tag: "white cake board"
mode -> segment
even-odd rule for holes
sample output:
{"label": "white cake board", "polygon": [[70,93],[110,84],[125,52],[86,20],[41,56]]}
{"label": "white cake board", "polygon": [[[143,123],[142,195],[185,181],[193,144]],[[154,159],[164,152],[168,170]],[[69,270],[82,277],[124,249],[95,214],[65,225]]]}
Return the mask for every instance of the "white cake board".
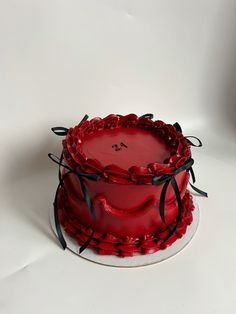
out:
{"label": "white cake board", "polygon": [[[195,208],[193,212],[193,220],[190,226],[188,226],[185,235],[181,238],[177,240],[169,247],[163,250],[158,251],[155,253],[143,255],[139,255],[131,257],[121,257],[106,255],[101,255],[97,254],[91,249],[86,249],[79,255],[79,246],[75,239],[71,238],[69,235],[64,232],[63,227],[61,227],[62,232],[67,244],[67,248],[78,256],[86,259],[93,262],[104,265],[118,267],[136,267],[149,265],[157,263],[165,260],[173,256],[179,252],[190,242],[197,230],[199,222],[199,208],[197,203],[195,199],[193,199]],[[54,217],[54,212],[53,208],[49,211],[50,217],[50,221],[52,229],[57,237],[55,226]]]}

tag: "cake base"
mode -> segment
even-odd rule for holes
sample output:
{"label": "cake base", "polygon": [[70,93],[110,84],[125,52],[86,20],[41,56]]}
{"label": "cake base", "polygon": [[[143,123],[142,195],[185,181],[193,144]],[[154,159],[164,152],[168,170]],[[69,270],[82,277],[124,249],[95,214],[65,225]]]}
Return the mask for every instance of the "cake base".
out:
{"label": "cake base", "polygon": [[[191,240],[196,232],[198,226],[199,220],[199,212],[198,205],[193,197],[194,207],[195,207],[192,213],[193,217],[192,223],[187,227],[187,231],[181,238],[176,240],[172,245],[163,250],[160,250],[155,253],[143,255],[139,255],[128,257],[123,258],[111,255],[102,255],[96,254],[92,249],[86,249],[83,253],[79,254],[79,246],[77,241],[69,236],[62,228],[62,232],[65,239],[67,243],[67,248],[74,253],[79,256],[93,262],[104,265],[108,266],[121,267],[136,267],[149,265],[157,263],[165,260],[173,256],[183,249]],[[52,229],[56,236],[56,232],[54,218],[54,211],[52,207],[49,213],[50,217],[50,221]]]}

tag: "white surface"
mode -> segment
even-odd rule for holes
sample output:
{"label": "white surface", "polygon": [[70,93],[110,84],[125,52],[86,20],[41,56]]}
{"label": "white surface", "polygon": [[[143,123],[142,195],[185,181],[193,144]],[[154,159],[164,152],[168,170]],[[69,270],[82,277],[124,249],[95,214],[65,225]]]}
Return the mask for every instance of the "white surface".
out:
{"label": "white surface", "polygon": [[[236,90],[236,39],[235,35],[236,13],[236,2],[232,0],[173,0],[169,1],[113,0],[94,1],[10,0],[0,2],[0,97],[1,165],[0,188],[1,193],[0,222],[0,314],[49,314],[53,313],[114,314],[126,313],[197,314],[234,314],[236,310],[235,294],[236,288],[235,260],[236,216],[235,204],[236,150],[236,112],[235,108]],[[203,149],[193,149],[198,187],[208,191],[209,199],[198,198],[201,211],[201,220],[197,234],[188,246],[173,258],[156,265],[134,269],[121,269],[102,266],[80,259],[70,252],[61,250],[54,238],[48,222],[48,211],[51,206],[57,182],[56,166],[46,159],[49,151],[56,153],[60,151],[60,140],[48,131],[51,126],[60,125],[69,126],[79,121],[85,113],[103,116],[111,112],[123,113],[134,112],[141,114],[154,111],[156,117],[172,123],[179,121],[186,134],[199,136],[204,142]]]}
{"label": "white surface", "polygon": [[[199,222],[199,211],[198,206],[195,199],[194,202],[195,208],[193,212],[193,220],[190,226],[187,227],[187,231],[183,237],[176,240],[172,245],[168,247],[164,250],[160,250],[155,253],[143,255],[138,255],[130,257],[123,258],[116,256],[102,255],[96,254],[93,250],[89,249],[84,250],[81,255],[79,252],[80,247],[77,241],[69,236],[63,229],[61,226],[62,233],[67,244],[67,248],[74,253],[77,254],[78,258],[83,258],[90,261],[100,264],[108,266],[121,267],[137,267],[146,266],[161,262],[175,255],[185,248],[186,246],[192,239],[197,230]],[[52,206],[49,212],[49,218],[52,229],[57,237],[54,215],[54,209]]]}

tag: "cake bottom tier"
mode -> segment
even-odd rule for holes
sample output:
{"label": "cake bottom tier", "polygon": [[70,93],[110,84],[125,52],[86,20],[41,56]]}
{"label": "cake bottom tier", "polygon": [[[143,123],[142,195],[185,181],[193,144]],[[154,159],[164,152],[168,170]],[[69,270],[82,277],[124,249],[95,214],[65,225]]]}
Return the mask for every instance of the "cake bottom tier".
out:
{"label": "cake bottom tier", "polygon": [[[166,248],[176,241],[177,239],[182,237],[186,232],[187,228],[192,222],[192,211],[194,210],[194,206],[191,194],[187,190],[182,200],[182,215],[176,232],[166,239],[170,231],[167,228],[161,232],[157,233],[145,234],[139,237],[134,238],[130,237],[124,237],[120,238],[108,233],[100,233],[95,231],[94,235],[87,248],[94,250],[97,254],[106,255],[113,255],[121,257],[125,257],[143,254],[150,254]],[[77,241],[80,247],[88,238],[92,231],[92,229],[85,226],[79,221],[77,217],[72,217],[65,209],[61,200],[63,199],[64,188],[61,188],[59,192],[59,208],[58,213],[59,217],[59,221],[66,233]]]}

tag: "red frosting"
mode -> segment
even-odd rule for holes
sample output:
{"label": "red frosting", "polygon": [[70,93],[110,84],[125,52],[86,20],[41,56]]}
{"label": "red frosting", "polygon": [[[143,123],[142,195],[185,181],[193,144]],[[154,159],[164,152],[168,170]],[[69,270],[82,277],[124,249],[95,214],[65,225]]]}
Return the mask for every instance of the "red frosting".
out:
{"label": "red frosting", "polygon": [[[168,240],[164,241],[168,233],[167,224],[174,226],[178,210],[175,194],[171,186],[168,187],[165,202],[165,225],[160,217],[159,210],[160,195],[164,184],[156,186],[151,184],[154,176],[165,174],[170,174],[185,163],[190,157],[190,147],[183,135],[172,126],[161,121],[153,121],[147,118],[139,118],[133,114],[122,116],[110,115],[103,119],[95,118],[89,121],[84,121],[77,126],[69,129],[66,139],[63,143],[64,159],[71,168],[90,173],[96,173],[100,175],[99,181],[93,181],[83,178],[88,192],[93,202],[96,216],[95,234],[88,247],[95,249],[98,254],[109,254],[121,256],[131,256],[137,254],[153,253],[168,246],[185,233],[187,225],[191,223],[193,206],[191,195],[186,190],[189,178],[188,172],[183,171],[175,176],[181,196],[183,211],[177,231]],[[72,172],[65,180],[63,189],[60,190],[59,199],[60,221],[68,234],[77,239],[79,244],[83,244],[91,233],[94,221],[89,209],[84,201],[78,177]]]}
{"label": "red frosting", "polygon": [[[116,236],[112,233],[95,231],[93,238],[89,244],[88,248],[92,248],[96,253],[104,255],[116,255],[122,257],[133,256],[139,254],[147,254],[157,252],[158,250],[162,250],[169,246],[179,238],[181,238],[185,233],[188,225],[190,225],[192,221],[192,212],[194,208],[191,194],[187,191],[183,197],[182,204],[183,209],[181,219],[179,223],[177,231],[167,240],[163,239],[168,235],[169,231],[166,227],[158,231],[151,233],[143,233],[142,235],[135,237],[125,235]],[[65,207],[66,202],[66,191],[64,187],[60,192],[59,211],[59,218],[60,222],[67,234],[77,240],[78,244],[81,245],[87,240],[92,231],[92,229],[82,224],[77,215],[73,214],[73,211],[70,211],[68,207]]]}

